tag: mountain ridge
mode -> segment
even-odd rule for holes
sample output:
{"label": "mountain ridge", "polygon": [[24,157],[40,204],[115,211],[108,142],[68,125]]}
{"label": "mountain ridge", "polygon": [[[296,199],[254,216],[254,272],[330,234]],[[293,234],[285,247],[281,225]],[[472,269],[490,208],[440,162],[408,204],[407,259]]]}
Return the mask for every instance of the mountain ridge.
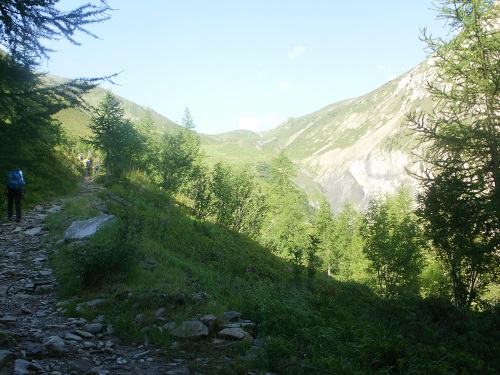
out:
{"label": "mountain ridge", "polygon": [[[403,184],[413,190],[417,188],[416,180],[408,174],[407,170],[418,173],[420,167],[412,151],[418,145],[405,124],[406,115],[412,111],[432,108],[432,104],[426,89],[426,81],[432,78],[431,60],[423,62],[397,78],[364,95],[333,103],[309,114],[296,118],[290,118],[274,129],[262,132],[247,130],[236,130],[215,135],[199,134],[202,147],[210,164],[223,160],[233,164],[249,164],[256,168],[258,164],[265,163],[269,164],[277,153],[283,149],[289,157],[300,169],[296,182],[299,187],[307,187],[311,205],[318,206],[320,194],[325,195],[334,211],[338,211],[345,202],[349,202],[359,209],[365,208],[370,199],[381,194],[392,193]],[[125,116],[136,122],[150,110],[159,132],[165,132],[179,125],[149,108],[141,106],[118,96],[124,104]],[[97,105],[107,90],[99,88],[85,98],[92,105]],[[64,111],[57,117],[67,124],[71,114]],[[83,132],[72,129],[74,134]]]}
{"label": "mountain ridge", "polygon": [[[280,145],[305,174],[311,176],[311,182],[326,196],[334,211],[338,211],[345,202],[349,202],[359,209],[365,208],[371,198],[386,193],[390,194],[403,184],[415,191],[418,185],[414,178],[407,173],[407,169],[418,174],[420,167],[412,150],[418,145],[413,134],[406,125],[406,117],[409,112],[432,108],[432,103],[426,89],[426,81],[432,78],[431,62],[425,61],[399,77],[362,96],[333,103],[313,113],[289,120],[275,129],[262,134],[261,143]],[[318,201],[310,203],[317,205]]]}

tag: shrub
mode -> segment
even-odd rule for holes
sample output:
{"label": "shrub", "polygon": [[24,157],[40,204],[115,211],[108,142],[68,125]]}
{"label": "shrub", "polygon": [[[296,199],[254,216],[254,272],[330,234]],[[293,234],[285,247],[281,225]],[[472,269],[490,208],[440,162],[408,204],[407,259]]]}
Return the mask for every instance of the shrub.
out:
{"label": "shrub", "polygon": [[65,264],[68,269],[64,272],[71,274],[79,281],[81,288],[88,289],[98,288],[108,281],[115,281],[129,272],[134,264],[136,250],[136,246],[127,240],[126,230],[123,224],[117,222],[104,226],[87,242],[76,242],[71,244],[60,252],[58,257],[60,257],[59,264]]}

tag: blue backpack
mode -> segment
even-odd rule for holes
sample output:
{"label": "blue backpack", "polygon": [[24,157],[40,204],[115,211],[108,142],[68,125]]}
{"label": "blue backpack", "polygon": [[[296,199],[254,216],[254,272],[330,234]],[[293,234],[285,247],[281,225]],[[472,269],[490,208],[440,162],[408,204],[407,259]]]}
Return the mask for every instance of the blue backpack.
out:
{"label": "blue backpack", "polygon": [[8,173],[7,184],[7,188],[12,189],[22,190],[24,187],[25,183],[23,177],[22,171],[20,169],[17,169],[13,170]]}

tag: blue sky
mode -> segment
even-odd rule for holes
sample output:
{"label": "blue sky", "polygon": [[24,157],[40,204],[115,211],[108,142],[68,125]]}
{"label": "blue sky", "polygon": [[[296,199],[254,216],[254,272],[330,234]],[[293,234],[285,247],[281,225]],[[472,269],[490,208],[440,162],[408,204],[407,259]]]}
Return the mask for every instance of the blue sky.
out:
{"label": "blue sky", "polygon": [[[328,0],[257,0],[250,1],[207,0],[107,0],[113,9],[110,21],[89,27],[100,39],[78,35],[79,47],[61,41],[50,45],[58,51],[40,69],[53,74],[70,78],[98,76],[119,72],[115,86],[107,86],[113,93],[152,109],[178,123],[188,107],[199,133],[215,134],[243,128],[258,131],[273,129],[287,117],[299,117],[318,110],[331,103],[365,94],[408,71],[426,59],[425,44],[419,40],[420,30],[425,26],[435,35],[444,35],[443,21],[436,21],[437,14],[433,7],[433,0],[374,0],[352,1]],[[73,8],[88,1],[61,0],[57,8],[64,9]]]}

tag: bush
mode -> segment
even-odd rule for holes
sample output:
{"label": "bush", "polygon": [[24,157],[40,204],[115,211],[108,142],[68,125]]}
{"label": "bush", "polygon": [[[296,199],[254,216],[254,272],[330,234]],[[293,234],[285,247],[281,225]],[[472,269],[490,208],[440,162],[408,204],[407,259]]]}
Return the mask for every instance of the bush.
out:
{"label": "bush", "polygon": [[113,223],[102,227],[88,242],[80,242],[72,243],[64,249],[60,251],[58,255],[61,271],[71,278],[71,274],[79,283],[81,288],[86,289],[92,289],[100,287],[107,282],[115,281],[129,272],[134,264],[136,250],[136,246],[127,240],[126,229],[124,225],[119,223]]}

